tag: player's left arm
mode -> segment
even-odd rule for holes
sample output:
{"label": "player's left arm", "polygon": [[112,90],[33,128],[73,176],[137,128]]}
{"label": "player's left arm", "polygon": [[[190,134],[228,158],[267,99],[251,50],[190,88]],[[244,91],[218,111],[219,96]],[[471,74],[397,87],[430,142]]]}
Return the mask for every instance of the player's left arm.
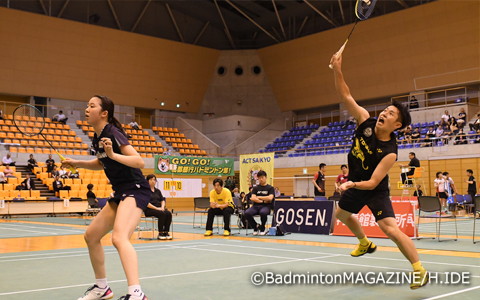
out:
{"label": "player's left arm", "polygon": [[397,155],[394,153],[390,153],[383,158],[377,166],[374,171],[370,179],[366,181],[362,181],[356,182],[349,181],[345,183],[340,186],[340,191],[344,191],[351,188],[355,188],[361,190],[371,190],[375,189],[378,185],[385,177],[394,164],[396,160]]}

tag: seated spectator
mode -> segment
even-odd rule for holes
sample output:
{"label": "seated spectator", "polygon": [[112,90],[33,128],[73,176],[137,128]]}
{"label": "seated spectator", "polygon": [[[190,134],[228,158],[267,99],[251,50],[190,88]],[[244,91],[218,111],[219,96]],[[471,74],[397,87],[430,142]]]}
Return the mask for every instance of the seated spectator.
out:
{"label": "seated spectator", "polygon": [[435,130],[433,126],[430,126],[426,134],[426,136],[425,143],[421,146],[428,147],[432,146],[432,139],[434,139],[436,135],[436,134]]}
{"label": "seated spectator", "polygon": [[[421,185],[418,185],[417,184],[416,189],[413,194],[413,196],[417,197],[422,196],[423,196],[423,191],[421,189]],[[417,192],[418,190],[418,194]]]}
{"label": "seated spectator", "polygon": [[0,170],[0,183],[3,184],[8,182],[8,180],[3,171],[2,173]]}
{"label": "seated spectator", "polygon": [[4,119],[3,110],[0,109],[0,120],[3,120]]}
{"label": "seated spectator", "polygon": [[445,134],[442,126],[438,126],[436,130],[435,129],[435,133],[436,141],[434,142],[439,143],[437,142],[442,141],[442,136],[443,138]]}
{"label": "seated spectator", "polygon": [[418,127],[415,127],[413,131],[411,137],[413,143],[419,143],[420,141],[420,139],[421,135]]}
{"label": "seated spectator", "polygon": [[213,223],[215,215],[223,215],[224,219],[224,229],[223,236],[229,236],[231,231],[230,228],[230,222],[231,216],[234,211],[234,206],[231,191],[228,189],[223,187],[223,180],[220,178],[215,178],[213,182],[214,189],[210,190],[210,207],[208,211],[205,236],[209,236],[213,235]]}
{"label": "seated spectator", "polygon": [[144,210],[145,216],[149,217],[152,216],[156,217],[158,220],[158,228],[159,232],[158,239],[161,240],[170,240],[173,238],[169,233],[170,227],[172,220],[172,214],[166,207],[166,199],[162,194],[160,190],[155,187],[157,180],[155,175],[149,174],[146,178],[150,186],[152,193],[151,197],[146,209]]}
{"label": "seated spectator", "polygon": [[[250,199],[253,204],[254,205],[245,211],[245,216],[248,221],[249,227],[254,228],[254,235],[266,235],[266,225],[268,216],[270,212],[273,207],[274,197],[275,192],[273,187],[267,183],[267,175],[265,171],[261,170],[257,174],[257,178],[260,184],[256,186],[252,189],[252,195]],[[254,218],[255,215],[260,215],[261,219],[261,225],[257,224]]]}
{"label": "seated spectator", "polygon": [[58,176],[59,178],[61,174],[60,173],[56,165],[53,165],[53,168],[51,172],[50,173],[50,177],[54,178]]}
{"label": "seated spectator", "polygon": [[463,129],[464,125],[465,127],[466,121],[467,116],[464,108],[461,108],[457,119],[458,127]]}
{"label": "seated spectator", "polygon": [[476,133],[476,134],[475,138],[474,143],[480,143],[480,129],[478,129]]}
{"label": "seated spectator", "polygon": [[417,98],[416,100],[415,96],[412,96],[409,103],[409,107],[410,109],[414,109],[419,108],[419,104]]}
{"label": "seated spectator", "polygon": [[129,123],[129,126],[136,130],[139,130],[140,129],[138,123],[134,121],[133,121]]}
{"label": "seated spectator", "polygon": [[35,182],[33,178],[31,178],[29,174],[26,174],[26,176],[25,180],[22,181],[21,185],[23,190],[35,190]]}
{"label": "seated spectator", "polygon": [[275,193],[274,196],[277,197],[281,196],[281,193],[278,187],[275,187],[274,190]]}
{"label": "seated spectator", "polygon": [[478,115],[477,113],[477,118],[473,123],[469,123],[470,131],[478,131],[476,130],[480,129],[480,112]]}
{"label": "seated spectator", "polygon": [[73,178],[71,179],[80,178],[79,175],[78,169],[76,168],[75,167],[75,172],[72,172],[69,168],[68,171],[68,178]]}
{"label": "seated spectator", "polygon": [[345,123],[342,127],[342,129],[344,129],[348,127],[350,125],[355,125],[356,123],[356,119],[352,116],[350,116],[345,122]]}
{"label": "seated spectator", "polygon": [[53,159],[51,154],[49,154],[49,158],[45,161],[47,169],[46,170],[47,173],[51,173],[53,169],[55,164],[55,160]]}
{"label": "seated spectator", "polygon": [[404,135],[406,143],[411,144],[412,142],[412,130],[411,126],[407,126],[404,131]]}
{"label": "seated spectator", "polygon": [[232,190],[232,197],[235,197],[240,198],[240,194],[239,189],[240,188],[236,187]]}
{"label": "seated spectator", "polygon": [[10,178],[8,177],[12,178],[16,178],[15,174],[14,176],[14,171],[12,169],[11,170],[9,165],[7,165],[4,170],[3,172],[5,176],[5,177]]}
{"label": "seated spectator", "polygon": [[98,201],[96,196],[94,192],[93,191],[94,185],[90,183],[90,184],[86,185],[88,190],[86,195],[88,203],[90,208],[98,208]]}
{"label": "seated spectator", "polygon": [[458,123],[457,122],[455,118],[453,116],[451,119],[450,117],[449,123],[449,127],[451,134],[452,135],[456,135],[459,131]]}
{"label": "seated spectator", "polygon": [[59,113],[54,115],[52,119],[52,121],[61,123],[66,124],[66,122],[68,119],[65,115],[61,109],[59,112]]}
{"label": "seated spectator", "polygon": [[456,136],[454,141],[454,145],[463,144],[468,144],[468,140],[465,133],[464,134],[463,129],[460,129],[457,135]]}
{"label": "seated spectator", "polygon": [[34,168],[37,167],[38,167],[37,161],[34,159],[33,154],[30,154],[29,159],[27,162],[27,167],[29,170],[29,171],[33,173]]}
{"label": "seated spectator", "polygon": [[2,164],[5,166],[15,166],[15,162],[11,157],[10,153],[7,153],[6,156],[4,156],[2,160]]}
{"label": "seated spectator", "polygon": [[[57,175],[61,178],[63,179],[68,178],[69,178],[69,174],[72,172],[68,169],[66,169],[62,167],[58,168],[60,169],[56,169],[58,170],[58,174],[54,174]],[[52,173],[53,175],[53,172]]]}
{"label": "seated spectator", "polygon": [[56,176],[55,179],[52,184],[53,189],[56,195],[58,196],[58,192],[61,190],[71,190],[71,187],[69,186],[64,186],[63,182],[62,181],[59,177],[60,176]]}
{"label": "seated spectator", "polygon": [[441,116],[440,125],[448,124],[449,120],[450,120],[451,116],[448,111],[449,110],[445,110],[444,114]]}

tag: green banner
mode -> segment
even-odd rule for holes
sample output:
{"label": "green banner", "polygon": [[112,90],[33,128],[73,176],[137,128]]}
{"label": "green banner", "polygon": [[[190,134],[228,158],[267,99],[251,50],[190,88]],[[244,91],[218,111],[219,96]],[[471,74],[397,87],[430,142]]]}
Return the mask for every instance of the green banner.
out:
{"label": "green banner", "polygon": [[192,175],[199,176],[197,175],[212,176],[234,176],[234,160],[230,158],[211,158],[176,156],[156,155],[155,158],[155,174],[172,175],[170,174],[179,175]]}

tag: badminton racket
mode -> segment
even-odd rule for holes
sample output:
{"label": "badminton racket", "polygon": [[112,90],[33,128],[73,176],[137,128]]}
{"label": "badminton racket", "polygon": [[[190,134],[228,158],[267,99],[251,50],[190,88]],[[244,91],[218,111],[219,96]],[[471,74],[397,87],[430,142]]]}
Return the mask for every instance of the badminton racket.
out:
{"label": "badminton racket", "polygon": [[[42,132],[44,129],[46,124],[46,120],[42,113],[35,107],[31,105],[27,104],[22,104],[15,109],[13,113],[13,121],[15,125],[19,132],[28,137],[41,136],[47,143],[56,153],[59,157],[61,161],[65,160],[65,157],[57,151],[57,150],[48,139],[44,136]],[[29,122],[26,120],[32,120],[35,119],[35,126],[29,126]],[[75,168],[69,166],[69,170],[73,173],[77,173],[76,172]]]}
{"label": "badminton racket", "polygon": [[[369,18],[373,12],[377,0],[358,0],[356,1],[355,10],[356,20],[353,27],[350,32],[345,42],[344,43],[336,53],[337,56],[342,54],[359,20],[365,20]],[[329,68],[333,70],[333,67],[330,63]]]}

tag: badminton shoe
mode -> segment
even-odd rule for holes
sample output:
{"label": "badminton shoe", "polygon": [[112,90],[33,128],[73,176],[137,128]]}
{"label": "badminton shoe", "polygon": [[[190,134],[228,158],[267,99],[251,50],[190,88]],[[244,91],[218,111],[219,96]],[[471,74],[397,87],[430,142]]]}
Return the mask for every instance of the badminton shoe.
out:
{"label": "badminton shoe", "polygon": [[224,236],[230,236],[231,235],[230,231],[226,230],[224,230],[223,235]]}
{"label": "badminton shoe", "polygon": [[133,296],[129,294],[126,295],[119,298],[118,300],[148,300],[147,296],[143,293],[142,292],[141,296]]}
{"label": "badminton shoe", "polygon": [[211,230],[207,230],[204,234],[204,236],[212,236],[213,235],[213,231]]}
{"label": "badminton shoe", "polygon": [[412,282],[410,285],[410,289],[416,289],[420,288],[424,286],[428,283],[429,279],[429,275],[426,269],[422,268],[421,270],[413,272],[412,281]]}
{"label": "badminton shoe", "polygon": [[363,255],[367,253],[374,253],[376,250],[377,246],[372,242],[371,241],[368,245],[364,246],[360,244],[358,244],[354,250],[349,254],[354,257],[358,257]]}
{"label": "badminton shoe", "polygon": [[101,288],[96,285],[94,285],[89,288],[88,288],[83,297],[78,298],[78,300],[95,300],[112,299],[114,295],[110,287]]}

